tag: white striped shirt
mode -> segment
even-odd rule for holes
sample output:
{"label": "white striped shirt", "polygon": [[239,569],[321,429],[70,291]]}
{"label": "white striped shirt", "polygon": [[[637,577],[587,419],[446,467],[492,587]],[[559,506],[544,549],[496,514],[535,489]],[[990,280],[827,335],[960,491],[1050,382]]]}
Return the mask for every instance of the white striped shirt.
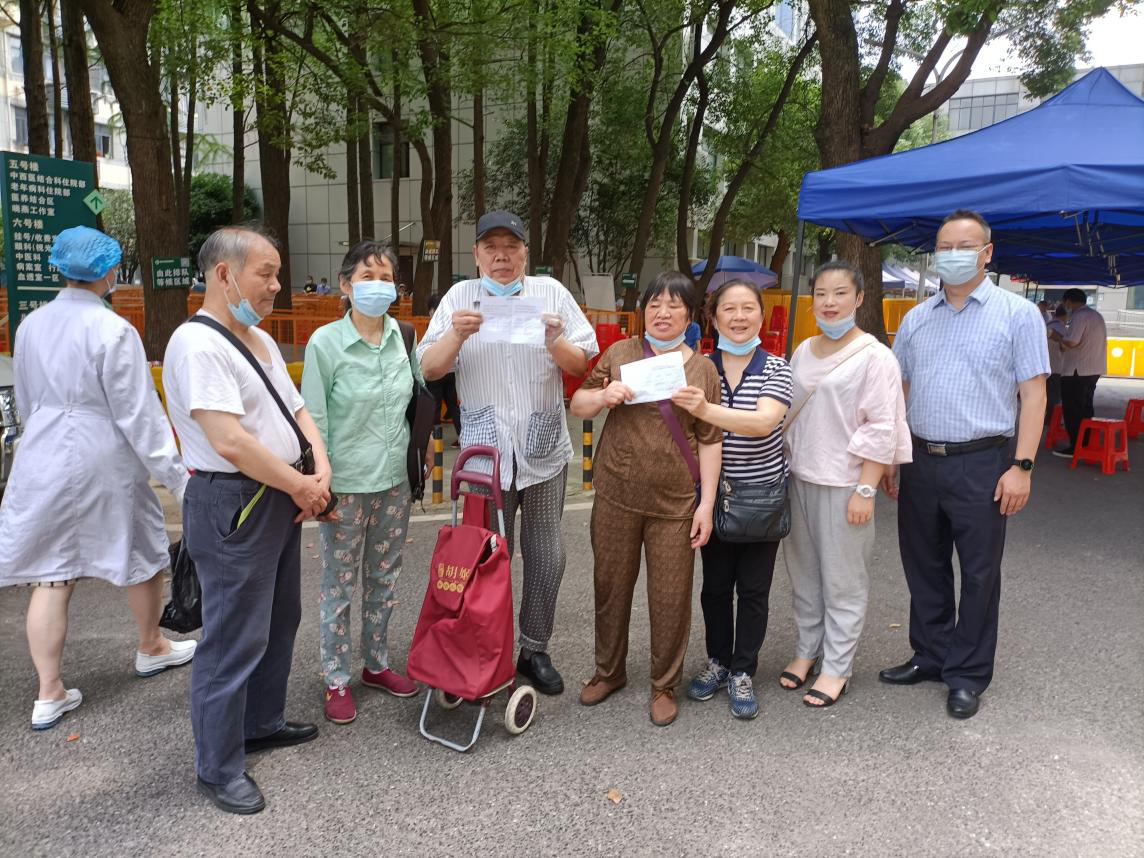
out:
{"label": "white striped shirt", "polygon": [[[514,482],[517,490],[546,481],[561,472],[573,454],[563,405],[563,382],[560,368],[545,346],[481,342],[479,331],[463,343],[454,367],[461,409],[461,446],[482,445],[495,446],[501,454],[501,488],[508,489]],[[567,289],[552,277],[525,277],[519,296],[545,298],[545,312],[560,315],[565,326],[564,337],[592,358],[599,350],[593,328]],[[485,292],[478,279],[457,282],[443,297],[417,350],[418,359],[450,329],[454,310],[473,310]],[[473,460],[473,469],[489,473],[492,466],[482,457]]]}
{"label": "white striped shirt", "polygon": [[[792,394],[792,374],[787,362],[759,348],[745,368],[737,388],[731,391],[724,372],[722,351],[717,351],[711,356],[721,378],[721,404],[726,407],[755,412],[759,398],[766,397],[774,399],[789,407]],[[785,478],[789,469],[783,451],[783,433],[781,424],[764,437],[742,435],[728,431],[723,432],[722,459],[723,473],[730,479],[753,483],[771,483]]]}

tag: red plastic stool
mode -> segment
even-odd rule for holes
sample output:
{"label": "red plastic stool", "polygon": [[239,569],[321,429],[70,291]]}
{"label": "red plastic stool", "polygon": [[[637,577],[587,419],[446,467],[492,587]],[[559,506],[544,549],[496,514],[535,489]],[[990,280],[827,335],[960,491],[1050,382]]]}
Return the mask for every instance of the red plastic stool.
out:
{"label": "red plastic stool", "polygon": [[1081,423],[1078,441],[1070,468],[1074,470],[1079,462],[1087,462],[1101,465],[1102,474],[1114,474],[1117,463],[1124,462],[1126,472],[1130,469],[1127,448],[1127,424],[1124,420],[1086,419]]}
{"label": "red plastic stool", "polygon": [[1125,417],[1125,422],[1127,426],[1128,439],[1132,439],[1141,434],[1144,434],[1144,399],[1133,399],[1128,401]]}
{"label": "red plastic stool", "polygon": [[1058,404],[1054,406],[1048,431],[1046,435],[1044,446],[1046,450],[1052,450],[1058,441],[1068,441],[1069,437],[1063,421],[1063,410],[1062,405]]}

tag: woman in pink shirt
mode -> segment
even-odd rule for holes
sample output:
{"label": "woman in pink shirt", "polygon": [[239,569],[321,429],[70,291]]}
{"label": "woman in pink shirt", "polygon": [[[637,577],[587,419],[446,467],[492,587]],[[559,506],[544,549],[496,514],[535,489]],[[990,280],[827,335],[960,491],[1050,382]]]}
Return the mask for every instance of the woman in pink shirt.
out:
{"label": "woman in pink shirt", "polygon": [[856,326],[855,314],[864,297],[862,273],[847,261],[835,260],[818,267],[811,280],[814,313],[822,334],[802,342],[791,358],[794,390],[783,436],[791,468],[791,531],[784,543],[784,555],[792,585],[797,637],[795,656],[780,677],[780,685],[791,690],[802,687],[820,655],[823,659],[820,676],[802,700],[809,707],[830,707],[846,690],[866,612],[868,592],[867,568],[874,544],[874,496],[885,466],[911,461],[912,450],[899,367],[893,352]]}

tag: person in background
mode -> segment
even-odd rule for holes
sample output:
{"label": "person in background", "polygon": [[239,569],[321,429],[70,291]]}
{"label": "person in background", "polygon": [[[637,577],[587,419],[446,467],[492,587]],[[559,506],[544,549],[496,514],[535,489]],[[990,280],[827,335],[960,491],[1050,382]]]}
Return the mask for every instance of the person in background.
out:
{"label": "person in background", "polygon": [[1053,450],[1053,455],[1071,459],[1080,438],[1080,427],[1083,420],[1094,417],[1094,396],[1099,377],[1107,373],[1107,333],[1104,318],[1099,312],[1088,306],[1084,291],[1073,287],[1065,292],[1062,302],[1069,314],[1067,334],[1062,340],[1063,354],[1061,366],[1060,394],[1065,426],[1069,436],[1069,446]]}
{"label": "person in background", "polygon": [[324,704],[325,718],[340,725],[354,721],[358,710],[349,686],[351,661],[350,611],[356,579],[361,578],[361,622],[362,684],[403,698],[417,694],[417,684],[388,667],[388,623],[396,602],[395,587],[400,574],[411,500],[406,467],[409,427],[405,417],[415,376],[421,376],[415,354],[407,354],[398,321],[387,313],[397,296],[395,284],[397,258],[386,244],[366,239],[350,249],[343,260],[338,282],[351,308],[341,320],[320,327],[307,343],[301,393],[326,446],[333,471],[331,488],[339,496],[338,521],[321,523],[322,577],[319,600],[321,668],[325,685]]}
{"label": "person in background", "polygon": [[1053,315],[1050,311],[1048,301],[1044,299],[1042,299],[1037,302],[1037,306],[1046,324],[1052,321]]}
{"label": "person in background", "polygon": [[[438,379],[455,370],[462,408],[461,446],[494,445],[499,451],[509,555],[513,555],[515,514],[520,507],[523,586],[520,606],[518,671],[545,694],[561,694],[565,686],[547,651],[554,624],[556,602],[567,559],[560,527],[571,447],[564,408],[562,371],[579,376],[586,372],[589,358],[599,352],[594,331],[570,292],[553,277],[525,275],[529,250],[521,219],[507,211],[488,212],[478,220],[473,255],[481,277],[454,284],[441,301],[417,350],[427,382]],[[544,345],[484,342],[479,333],[484,320],[478,306],[485,296],[509,297],[515,295],[543,299]],[[475,458],[472,465],[492,469],[487,459]]]}
{"label": "person in background", "polygon": [[316,290],[316,294],[321,295],[327,295],[331,294],[331,291],[327,277],[322,276],[320,279]]}
{"label": "person in background", "polygon": [[[447,419],[453,424],[457,437],[452,443],[452,447],[459,447],[462,426],[461,413],[457,392],[455,372],[450,372],[441,378],[426,383],[427,387],[435,398],[434,425],[441,425],[441,408],[444,403]],[[435,312],[440,303],[440,295],[435,293],[429,299],[427,307],[431,316]],[[433,461],[430,454],[426,461]]]}
{"label": "person in background", "polygon": [[778,678],[784,689],[802,688],[819,656],[822,660],[821,673],[802,699],[805,705],[817,708],[832,706],[847,689],[867,609],[869,589],[868,568],[872,560],[875,534],[874,515],[876,489],[885,467],[910,462],[912,455],[899,367],[891,351],[856,325],[856,314],[864,299],[864,282],[859,268],[842,259],[820,265],[811,278],[812,308],[821,333],[802,342],[791,357],[794,391],[784,437],[791,464],[791,530],[783,548],[792,587],[797,639],[794,658]]}
{"label": "person in background", "polygon": [[[892,346],[901,368],[914,449],[912,463],[902,467],[898,521],[899,545],[911,599],[909,640],[914,653],[906,663],[880,671],[881,681],[907,686],[929,680],[941,680],[948,686],[947,714],[958,719],[976,715],[980,696],[992,680],[997,641],[1002,561],[1007,519],[1024,509],[1030,495],[1032,470],[1043,426],[1049,364],[1044,324],[1036,307],[1022,297],[992,284],[984,272],[993,252],[988,223],[976,211],[958,210],[946,217],[936,236],[935,269],[944,284],[938,294],[910,310],[903,319]],[[896,466],[883,477],[883,487],[892,498],[899,495]],[[960,599],[956,598],[952,554],[956,546],[960,569]]]}
{"label": "person in background", "polygon": [[317,288],[314,282],[314,279],[312,275],[307,275],[307,277],[303,287],[303,292],[306,294],[316,294]]}
{"label": "person in background", "polygon": [[166,486],[181,503],[188,476],[155,389],[137,330],[105,303],[114,289],[122,252],[116,240],[84,225],[61,231],[53,244],[50,259],[66,282],[53,301],[31,312],[17,328],[14,353],[15,397],[26,424],[0,510],[0,586],[25,585],[32,588],[25,624],[29,649],[40,682],[30,721],[34,731],[51,728],[84,701],[78,688],[66,688],[61,678],[61,661],[67,633],[69,601],[80,578],[98,578],[124,588],[139,632],[134,671],[145,678],[193,659],[196,641],[168,641],[159,631],[164,570],[170,564],[163,509],[148,483],[152,478]]}
{"label": "person in background", "polygon": [[1061,403],[1061,376],[1064,354],[1063,342],[1068,333],[1067,324],[1068,311],[1063,305],[1058,305],[1047,324],[1048,350],[1050,366],[1050,374],[1046,385],[1047,399],[1045,422],[1049,423],[1056,405]]}
{"label": "person in background", "polygon": [[[672,400],[697,419],[722,429],[722,477],[746,484],[781,483],[788,476],[781,427],[791,396],[791,373],[786,361],[762,350],[760,336],[765,315],[763,299],[757,287],[746,281],[729,280],[709,295],[707,316],[713,319],[719,340],[712,359],[720,378],[721,400],[709,402],[700,388],[688,387],[674,393]],[[769,595],[779,542],[724,542],[716,529],[701,550],[703,565],[701,599],[706,635],[708,664],[690,683],[687,696],[700,701],[711,699],[719,688],[727,687],[733,717],[754,719],[760,710],[752,683],[768,623]]]}
{"label": "person in background", "polygon": [[[189,321],[179,326],[170,337],[163,364],[163,382],[169,409],[188,467],[194,471],[186,490],[183,520],[185,545],[195,565],[201,588],[203,635],[192,678],[191,707],[198,789],[226,813],[257,814],[266,801],[246,769],[247,754],[311,741],[319,735],[316,725],[286,721],[285,705],[296,631],[301,617],[300,556],[301,521],[322,515],[330,502],[330,467],[323,440],[291,378],[275,341],[256,325],[272,311],[279,284],[280,256],[271,238],[251,227],[224,227],[210,234],[199,251],[199,266],[207,275],[207,290],[200,314],[208,323]],[[305,466],[300,431],[311,449],[313,468]],[[251,354],[250,361],[214,323],[221,326]]]}
{"label": "person in background", "polygon": [[672,403],[664,414],[658,403],[629,404],[636,392],[621,381],[621,366],[644,359],[648,350],[656,355],[679,352],[688,385],[712,403],[720,394],[719,374],[710,360],[683,344],[686,327],[700,311],[700,299],[689,277],[676,271],[657,274],[643,294],[645,336],[622,340],[610,346],[571,401],[570,412],[577,417],[593,419],[604,408],[610,409],[594,459],[595,491],[590,530],[594,561],[595,625],[595,673],[581,690],[580,703],[595,706],[627,684],[626,666],[632,599],[639,573],[641,549],[646,557],[651,646],[651,681],[650,718],[656,726],[669,726],[679,714],[675,694],[680,681],[690,632],[694,551],[709,542],[721,457],[722,431]]}
{"label": "person in background", "polygon": [[684,341],[688,348],[698,352],[702,336],[702,329],[697,321],[692,321],[688,326],[685,332]]}

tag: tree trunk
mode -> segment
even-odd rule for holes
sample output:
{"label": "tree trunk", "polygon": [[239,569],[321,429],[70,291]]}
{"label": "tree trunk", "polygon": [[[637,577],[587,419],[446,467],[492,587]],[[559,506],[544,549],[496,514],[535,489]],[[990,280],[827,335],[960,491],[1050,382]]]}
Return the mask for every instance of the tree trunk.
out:
{"label": "tree trunk", "polygon": [[54,0],[48,0],[46,8],[48,20],[49,48],[49,55],[52,72],[52,85],[54,128],[54,158],[61,159],[65,157],[64,148],[63,86],[61,78],[59,60],[59,51],[57,38],[55,6]]}
{"label": "tree trunk", "polygon": [[377,239],[374,209],[372,155],[371,139],[372,135],[372,123],[369,109],[363,99],[359,98],[357,119],[362,128],[357,143],[359,194],[359,202],[361,214],[361,230],[363,238]]}
{"label": "tree trunk", "polygon": [[[543,152],[540,143],[540,119],[538,115],[536,79],[537,67],[537,39],[536,32],[537,0],[532,0],[529,7],[529,22],[526,55],[528,70],[526,77],[526,152],[529,199],[528,210],[529,244],[534,252],[541,249],[543,238],[543,220],[546,165],[542,163]],[[534,269],[536,258],[530,254],[530,266]]]}
{"label": "tree trunk", "polygon": [[486,178],[484,112],[484,86],[478,85],[473,97],[473,178],[474,218],[478,219],[486,212]]}
{"label": "tree trunk", "polygon": [[348,131],[346,138],[346,185],[347,199],[348,243],[351,247],[359,243],[362,237],[361,226],[361,213],[358,197],[359,189],[356,121],[357,123],[356,98],[351,92],[347,92],[347,107],[346,124]]}
{"label": "tree trunk", "polygon": [[278,242],[281,261],[279,280],[282,286],[275,298],[275,309],[288,309],[292,308],[292,283],[289,248],[290,172],[289,126],[285,101],[287,88],[281,71],[282,55],[277,38],[255,24],[256,16],[252,10],[250,14],[254,38],[253,57],[260,171],[263,194],[263,223]]}
{"label": "tree trunk", "polygon": [[145,331],[144,342],[149,359],[160,360],[171,333],[186,317],[187,289],[169,289],[155,292],[151,280],[151,259],[156,256],[178,256],[183,252],[174,225],[174,191],[168,138],[162,131],[165,124],[165,111],[158,68],[149,59],[148,30],[157,5],[146,0],[121,0],[114,5],[101,0],[79,0],[94,34],[121,110],[131,158],[129,162],[133,188],[147,190],[133,194],[139,259],[142,271],[145,311]]}
{"label": "tree trunk", "polygon": [[235,225],[246,220],[245,199],[245,104],[243,84],[243,34],[244,26],[241,0],[230,0],[228,9],[230,40],[231,38],[231,96],[233,151],[232,190],[232,209],[231,220]]}
{"label": "tree trunk", "polygon": [[[695,112],[691,120],[681,180],[680,195],[677,210],[676,246],[678,270],[691,275],[689,236],[690,204],[694,181],[697,156],[704,124],[705,114],[709,101],[709,88],[706,74],[701,70],[697,77],[698,94]],[[631,305],[634,309],[635,299],[634,290],[628,290],[634,293],[631,297]],[[628,296],[625,296],[625,310],[628,304]]]}
{"label": "tree trunk", "polygon": [[[419,206],[422,223],[423,239],[427,240],[435,238],[436,233],[432,215],[432,204],[434,177],[432,157],[423,140],[414,140],[413,143],[418,156],[421,173],[421,179],[419,191]],[[413,289],[414,313],[421,316],[427,312],[429,294],[434,293],[433,281],[435,270],[434,263],[424,261],[418,256],[415,262],[415,271]]]}
{"label": "tree trunk", "polygon": [[[390,191],[390,247],[400,259],[400,194],[403,172],[405,168],[403,139],[401,123],[401,90],[398,52],[394,50],[392,54],[393,70],[393,116],[391,124],[393,145],[392,172]],[[412,276],[412,272],[402,272],[401,277],[407,278]]]}
{"label": "tree trunk", "polygon": [[777,234],[777,244],[769,265],[770,269],[779,277],[781,283],[783,267],[790,250],[791,241],[790,234],[784,229],[780,229]]}
{"label": "tree trunk", "polygon": [[28,147],[31,154],[50,156],[51,139],[46,94],[46,83],[43,62],[43,22],[38,0],[19,0],[21,50],[24,68],[24,87],[28,126]]}
{"label": "tree trunk", "polygon": [[98,164],[94,117],[91,102],[91,92],[84,18],[82,10],[75,0],[61,0],[62,48],[66,86],[69,98],[68,121],[72,146],[72,155],[75,160]]}
{"label": "tree trunk", "polygon": [[175,222],[176,234],[183,238],[187,237],[187,229],[184,214],[189,211],[188,191],[181,166],[181,139],[179,131],[178,83],[173,70],[169,73],[168,84],[168,107],[167,112],[175,201]]}

